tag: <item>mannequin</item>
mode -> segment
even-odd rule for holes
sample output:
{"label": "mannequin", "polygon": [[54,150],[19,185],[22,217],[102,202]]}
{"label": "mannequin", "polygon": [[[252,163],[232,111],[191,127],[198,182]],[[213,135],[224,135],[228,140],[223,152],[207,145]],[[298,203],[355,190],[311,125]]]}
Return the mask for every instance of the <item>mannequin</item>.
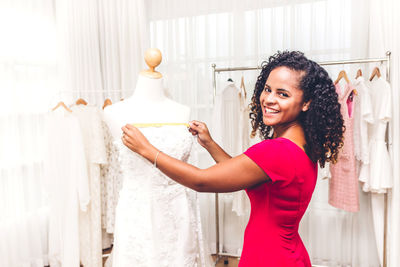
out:
{"label": "mannequin", "polygon": [[121,138],[122,134],[121,128],[128,123],[184,123],[188,122],[190,114],[190,108],[167,98],[164,92],[162,74],[154,70],[160,64],[162,59],[161,52],[155,48],[150,48],[145,53],[144,58],[149,69],[141,71],[139,75],[135,90],[132,96],[121,102],[108,106],[104,110],[104,119],[110,130],[114,140]]}
{"label": "mannequin", "polygon": [[[128,124],[153,124],[188,123],[190,112],[188,107],[173,101],[164,94],[162,74],[154,70],[161,63],[161,52],[157,49],[148,49],[145,54],[145,60],[150,69],[140,72],[135,90],[132,96],[121,102],[105,107],[104,112],[104,119],[110,130],[113,141],[113,152],[117,157],[118,164],[111,168],[110,184],[113,189],[120,186],[113,184],[117,180],[122,181],[122,185],[117,193],[117,203],[115,207],[114,244],[112,254],[112,267],[137,266],[170,266],[183,267],[206,266],[206,257],[204,251],[200,219],[196,203],[197,196],[191,191],[171,180],[163,174],[153,165],[127,148],[122,141],[122,127]],[[169,125],[165,127],[145,127],[140,130],[165,153],[187,161],[192,148],[193,138],[190,132],[182,125],[174,126]]]}

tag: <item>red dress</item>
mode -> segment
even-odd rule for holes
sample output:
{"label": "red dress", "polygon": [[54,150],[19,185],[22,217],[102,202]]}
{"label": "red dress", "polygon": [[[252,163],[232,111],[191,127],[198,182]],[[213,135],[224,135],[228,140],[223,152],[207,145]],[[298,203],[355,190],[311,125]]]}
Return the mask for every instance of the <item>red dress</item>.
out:
{"label": "red dress", "polygon": [[263,141],[249,148],[244,154],[254,161],[268,176],[273,181],[264,183],[246,190],[251,202],[251,212],[249,221],[245,231],[243,250],[240,261],[239,267],[262,267],[266,266],[275,267],[307,267],[311,266],[308,254],[298,233],[299,223],[309,203],[316,184],[317,174],[317,164],[312,162],[303,150],[290,140],[283,138],[277,138]]}

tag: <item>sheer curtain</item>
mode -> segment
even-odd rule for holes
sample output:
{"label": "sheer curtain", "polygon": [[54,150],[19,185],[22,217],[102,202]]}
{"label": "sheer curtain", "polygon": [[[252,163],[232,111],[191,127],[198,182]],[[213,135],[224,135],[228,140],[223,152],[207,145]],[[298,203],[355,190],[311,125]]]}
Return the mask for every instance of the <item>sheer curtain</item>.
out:
{"label": "sheer curtain", "polygon": [[96,0],[81,1],[77,0],[55,0],[59,50],[60,81],[63,86],[61,92],[57,97],[57,101],[61,98],[70,103],[80,97],[85,99],[89,104],[101,105],[107,97],[115,102],[131,94],[135,88],[137,75],[144,67],[143,53],[148,47],[147,16],[144,1],[116,0],[118,1]]}
{"label": "sheer curtain", "polygon": [[370,14],[369,51],[371,57],[377,56],[382,51],[388,50],[392,52],[391,57],[391,79],[392,95],[393,117],[390,132],[391,139],[390,150],[392,161],[394,180],[394,185],[388,196],[388,214],[387,247],[388,251],[387,258],[388,266],[400,266],[400,197],[400,167],[399,163],[400,159],[400,114],[399,110],[400,102],[400,96],[399,92],[400,88],[400,38],[398,26],[400,22],[399,11],[400,13],[400,2],[393,0],[383,0],[385,1],[370,0],[369,5]]}
{"label": "sheer curtain", "polygon": [[[202,120],[210,125],[212,118],[213,97],[211,75],[211,64],[216,63],[217,67],[254,66],[260,63],[278,50],[301,50],[309,57],[317,61],[362,58],[368,56],[368,5],[359,0],[279,1],[169,1],[153,0],[148,3],[150,26],[151,45],[160,49],[165,57],[159,69],[164,74],[169,92],[175,99],[192,107],[192,118]],[[314,264],[334,266],[379,266],[377,251],[373,232],[369,197],[361,192],[361,212],[354,214],[345,212],[329,206],[327,202],[328,188],[328,180],[320,179],[313,199],[301,225],[300,232]],[[215,250],[214,196],[210,194],[202,194],[203,223],[210,247]],[[217,86],[219,90],[227,79],[231,78],[239,85],[240,77],[244,76],[249,95],[251,95],[258,72],[254,71],[223,73],[217,75]],[[240,220],[231,211],[231,206],[225,202],[223,213],[224,229],[235,220]],[[331,66],[326,68],[334,80],[339,71],[345,69],[351,76],[359,66]],[[199,147],[197,155],[200,167],[210,166],[213,162],[204,150]],[[239,225],[229,233],[224,231],[224,239],[231,238],[240,239],[243,234],[243,225]],[[222,243],[222,249],[231,253],[238,253],[240,248],[233,249]]]}
{"label": "sheer curtain", "polygon": [[143,1],[129,1],[125,0],[113,1],[13,0],[2,0],[0,4],[0,33],[2,37],[0,44],[0,90],[3,100],[0,108],[0,266],[41,266],[48,265],[47,253],[48,249],[48,202],[43,181],[43,148],[46,144],[44,129],[46,124],[45,115],[58,101],[63,100],[66,104],[70,104],[79,97],[85,98],[89,104],[101,105],[106,97],[116,101],[133,91],[138,72],[142,69],[143,55],[148,44],[146,12]]}
{"label": "sheer curtain", "polygon": [[43,155],[42,150],[44,146],[43,129],[45,122],[43,114],[49,107],[50,98],[55,89],[57,78],[56,53],[56,34],[54,14],[54,3],[50,0],[0,1],[0,33],[2,37],[0,44],[0,90],[3,102],[0,106],[0,252],[0,266],[42,266],[47,265],[47,203],[43,188]]}
{"label": "sheer curtain", "polygon": [[[306,55],[318,61],[381,56],[387,50],[392,50],[392,79],[394,114],[391,151],[396,183],[389,195],[389,225],[388,234],[389,266],[399,266],[400,224],[399,207],[400,203],[399,162],[399,54],[400,40],[396,27],[399,23],[399,4],[394,0],[307,0],[283,1],[271,0],[255,1],[223,0],[219,1],[169,0],[134,1],[124,0],[111,1],[24,0],[2,0],[0,4],[0,33],[3,38],[0,44],[0,91],[3,99],[0,112],[0,266],[42,266],[47,264],[47,202],[42,185],[44,134],[44,115],[59,99],[70,103],[78,97],[83,97],[91,104],[101,104],[107,96],[115,101],[132,93],[139,70],[143,68],[143,53],[151,40],[151,46],[160,48],[164,57],[159,70],[164,74],[168,91],[176,100],[192,107],[192,118],[211,123],[213,100],[210,64],[215,63],[219,66],[255,66],[278,50],[288,49],[305,51]],[[327,205],[327,180],[319,180],[315,195],[302,223],[300,231],[313,262],[334,266],[379,266],[371,221],[371,210],[368,196],[361,194],[361,211],[356,214],[345,213]],[[211,248],[215,248],[213,194],[202,194],[203,225]],[[229,76],[237,83],[243,75],[250,96],[258,71],[241,72],[217,75],[217,87],[220,89]],[[214,163],[205,152],[198,146],[196,156],[200,166],[205,167]],[[243,232],[243,222],[224,234],[236,240],[241,239]],[[327,68],[333,77],[344,67],[352,76],[357,66],[333,66]],[[240,220],[230,211],[231,203],[224,203],[225,222]],[[225,248],[228,252],[237,253],[239,248]]]}

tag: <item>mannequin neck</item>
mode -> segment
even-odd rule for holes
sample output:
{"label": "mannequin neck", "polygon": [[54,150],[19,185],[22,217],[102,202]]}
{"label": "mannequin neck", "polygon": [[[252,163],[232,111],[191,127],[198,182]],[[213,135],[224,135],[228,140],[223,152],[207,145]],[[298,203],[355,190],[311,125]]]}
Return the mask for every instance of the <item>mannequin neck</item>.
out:
{"label": "mannequin neck", "polygon": [[164,93],[163,82],[162,78],[156,79],[154,78],[150,78],[143,75],[139,75],[138,78],[135,90],[132,96],[132,98],[139,99],[145,101],[156,102],[164,100],[166,97]]}

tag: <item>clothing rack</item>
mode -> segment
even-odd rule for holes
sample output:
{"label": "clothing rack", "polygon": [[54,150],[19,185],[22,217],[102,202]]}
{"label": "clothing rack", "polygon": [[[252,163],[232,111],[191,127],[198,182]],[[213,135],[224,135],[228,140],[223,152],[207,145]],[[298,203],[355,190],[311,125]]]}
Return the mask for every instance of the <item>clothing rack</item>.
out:
{"label": "clothing rack", "polygon": [[62,90],[54,92],[54,97],[56,97],[60,98],[67,95],[72,95],[79,98],[80,97],[88,97],[97,96],[97,94],[103,94],[103,100],[109,99],[113,98],[113,94],[117,93],[121,93],[122,97],[124,97],[124,95],[133,93],[134,89],[124,89],[126,90],[120,89],[109,90],[103,89],[93,89],[91,90],[84,90],[86,91],[78,90]]}
{"label": "clothing rack", "polygon": [[[378,62],[382,63],[386,62],[386,79],[390,84],[390,62],[391,52],[387,50],[385,57],[377,58],[371,58],[348,60],[328,61],[316,62],[322,66],[335,65],[354,64],[373,63]],[[217,68],[215,63],[211,65],[212,69],[213,95],[213,102],[214,104],[217,90],[216,81],[216,74],[223,72],[243,71],[254,70],[258,70],[262,68],[262,66],[248,67],[233,67]],[[216,233],[216,258],[215,263],[216,265],[223,256],[234,257],[240,258],[240,256],[232,254],[226,253],[221,252],[219,248],[220,247],[219,234],[219,200],[218,193],[215,193],[215,211]],[[383,259],[383,267],[387,267],[387,257],[386,253],[387,247],[386,248],[387,232],[387,192],[384,195],[384,236]],[[317,264],[312,266],[317,267]]]}
{"label": "clothing rack", "polygon": [[58,93],[77,93],[81,94],[86,93],[105,93],[126,92],[132,92],[135,90],[133,89],[128,89],[124,90],[120,89],[112,90],[98,89],[100,90],[84,90],[86,91],[78,90],[66,90],[56,92]]}

